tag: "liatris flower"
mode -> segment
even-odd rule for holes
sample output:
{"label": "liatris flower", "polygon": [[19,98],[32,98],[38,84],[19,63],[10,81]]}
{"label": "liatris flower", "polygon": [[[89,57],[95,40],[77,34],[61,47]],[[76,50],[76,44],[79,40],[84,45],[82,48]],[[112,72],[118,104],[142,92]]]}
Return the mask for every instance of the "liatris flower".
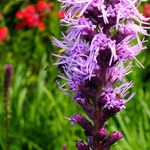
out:
{"label": "liatris flower", "polygon": [[8,96],[8,94],[11,80],[13,72],[13,66],[10,64],[6,64],[5,67],[5,75],[4,88],[4,92],[6,96],[7,98]]}
{"label": "liatris flower", "polygon": [[123,137],[122,133],[115,131],[109,134],[106,130],[105,125],[108,119],[115,116],[120,111],[126,108],[126,104],[134,95],[134,93],[129,94],[129,90],[133,85],[132,81],[127,82],[125,78],[131,72],[130,70],[132,66],[132,60],[135,60],[138,66],[143,67],[143,66],[136,58],[145,48],[142,44],[146,41],[139,38],[139,34],[150,36],[146,31],[148,23],[144,21],[150,19],[144,17],[137,9],[139,3],[135,0],[64,0],[58,0],[63,3],[61,4],[62,10],[66,12],[64,17],[61,21],[61,24],[65,26],[70,26],[67,32],[63,34],[63,38],[62,42],[54,38],[54,44],[66,52],[62,55],[53,54],[60,59],[54,65],[59,65],[63,70],[65,76],[58,75],[67,82],[62,85],[59,84],[60,88],[66,93],[71,90],[73,94],[74,101],[81,106],[91,120],[89,120],[81,114],[75,114],[69,118],[72,124],[79,124],[84,130],[87,140],[86,144],[83,140],[76,142],[76,147],[80,150],[109,150],[111,146]]}
{"label": "liatris flower", "polygon": [[11,102],[9,96],[9,91],[11,83],[13,72],[13,66],[10,64],[6,64],[5,67],[5,73],[4,84],[3,89],[4,87],[4,123],[5,131],[4,129],[5,139],[5,143],[4,145],[5,149],[9,149],[9,134],[8,136],[9,132],[8,129],[10,116],[11,114]]}

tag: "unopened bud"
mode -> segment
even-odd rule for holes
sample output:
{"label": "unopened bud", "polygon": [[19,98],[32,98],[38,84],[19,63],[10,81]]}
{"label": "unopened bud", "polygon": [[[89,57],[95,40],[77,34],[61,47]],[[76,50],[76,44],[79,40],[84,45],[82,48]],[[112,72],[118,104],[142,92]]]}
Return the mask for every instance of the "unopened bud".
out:
{"label": "unopened bud", "polygon": [[100,140],[102,140],[106,137],[107,133],[106,129],[105,128],[101,128],[97,134],[97,138]]}
{"label": "unopened bud", "polygon": [[78,141],[76,144],[76,146],[78,149],[79,150],[88,150],[88,148],[86,144],[82,141]]}

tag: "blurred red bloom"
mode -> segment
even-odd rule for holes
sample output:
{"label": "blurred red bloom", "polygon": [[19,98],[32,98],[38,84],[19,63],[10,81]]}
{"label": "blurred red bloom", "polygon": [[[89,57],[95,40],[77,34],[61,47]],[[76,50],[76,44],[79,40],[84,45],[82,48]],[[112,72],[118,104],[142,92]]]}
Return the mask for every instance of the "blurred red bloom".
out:
{"label": "blurred red bloom", "polygon": [[4,41],[7,40],[8,36],[8,28],[6,27],[0,27],[0,41]]}
{"label": "blurred red bloom", "polygon": [[39,12],[43,12],[47,4],[45,1],[39,1],[36,5],[36,7]]}
{"label": "blurred red bloom", "polygon": [[40,16],[38,13],[35,13],[30,16],[31,17],[26,18],[26,25],[29,27],[37,27],[39,22]]}
{"label": "blurred red bloom", "polygon": [[63,19],[65,16],[65,12],[63,11],[59,11],[57,15],[59,19]]}
{"label": "blurred red bloom", "polygon": [[38,30],[44,30],[46,27],[45,23],[43,21],[46,15],[49,14],[50,11],[53,5],[53,3],[51,2],[47,2],[44,0],[40,0],[36,3],[38,4],[33,5],[29,5],[27,6],[23,9],[16,12],[16,18],[18,19],[22,19],[22,23],[19,22],[16,26],[16,30],[19,30],[23,28],[24,27],[30,27],[28,28],[36,27],[40,29]]}
{"label": "blurred red bloom", "polygon": [[46,26],[44,22],[39,22],[38,27],[39,30],[45,30],[46,28]]}
{"label": "blurred red bloom", "polygon": [[36,11],[36,9],[34,5],[28,5],[26,8],[26,12],[30,13],[31,14],[35,13]]}
{"label": "blurred red bloom", "polygon": [[22,10],[16,12],[16,18],[20,19],[24,19],[24,23],[19,22],[16,26],[16,30],[20,30],[21,29],[26,25],[28,27],[34,27],[38,26],[39,21],[40,19],[40,15],[37,13],[34,5],[28,5],[27,7]]}
{"label": "blurred red bloom", "polygon": [[146,17],[150,17],[150,4],[145,4],[144,7],[144,16]]}
{"label": "blurred red bloom", "polygon": [[45,1],[41,0],[37,2],[36,7],[39,12],[43,13],[47,12],[46,13],[50,11],[53,5],[53,3],[52,2],[48,2],[48,3]]}
{"label": "blurred red bloom", "polygon": [[53,7],[53,3],[52,2],[48,2],[47,4],[48,8],[52,9],[51,8]]}
{"label": "blurred red bloom", "polygon": [[23,19],[24,15],[24,13],[21,9],[20,11],[17,11],[16,14],[16,18],[19,19]]}
{"label": "blurred red bloom", "polygon": [[24,10],[24,18],[27,19],[31,17],[32,17],[33,14],[36,13],[36,10],[34,5],[28,5]]}

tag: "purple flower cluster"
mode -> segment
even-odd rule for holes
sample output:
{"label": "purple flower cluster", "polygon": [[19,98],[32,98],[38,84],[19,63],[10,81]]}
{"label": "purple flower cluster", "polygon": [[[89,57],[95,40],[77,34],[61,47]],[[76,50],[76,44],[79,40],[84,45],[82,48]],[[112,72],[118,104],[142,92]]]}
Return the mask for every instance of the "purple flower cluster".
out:
{"label": "purple flower cluster", "polygon": [[105,128],[105,124],[108,119],[123,109],[125,109],[125,105],[134,95],[135,93],[129,94],[128,90],[133,86],[133,82],[127,82],[125,78],[131,71],[132,62],[128,60],[135,60],[138,66],[143,67],[143,66],[135,57],[145,48],[142,44],[146,41],[139,39],[139,34],[148,35],[146,29],[148,28],[145,20],[149,19],[141,15],[137,8],[139,4],[136,0],[58,0],[63,3],[61,4],[62,10],[66,12],[65,17],[61,20],[61,24],[69,27],[68,31],[63,36],[63,40],[60,41],[54,38],[54,44],[65,51],[65,54],[61,55],[53,54],[59,58],[59,61],[54,65],[59,65],[63,70],[66,76],[58,76],[64,79],[67,82],[59,87],[64,90],[67,94],[67,90],[71,90],[75,101],[80,105],[91,119],[90,121],[85,117],[80,114],[73,115],[70,119],[72,124],[79,124],[84,129],[87,140],[86,144],[81,140],[76,143],[76,147],[80,150],[100,150],[111,149],[109,147],[124,136],[119,132],[113,132],[108,134]]}

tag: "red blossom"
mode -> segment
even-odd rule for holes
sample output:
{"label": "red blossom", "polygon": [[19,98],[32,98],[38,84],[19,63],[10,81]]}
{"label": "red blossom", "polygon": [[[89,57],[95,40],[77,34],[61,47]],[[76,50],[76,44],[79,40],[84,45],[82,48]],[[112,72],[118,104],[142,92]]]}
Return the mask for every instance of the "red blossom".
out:
{"label": "red blossom", "polygon": [[39,1],[38,1],[36,5],[36,9],[41,13],[46,13],[50,11],[53,5],[53,3],[52,2],[48,2],[48,3],[45,1],[41,0]]}
{"label": "red blossom", "polygon": [[46,28],[46,26],[44,22],[39,22],[38,27],[39,30],[45,30]]}
{"label": "red blossom", "polygon": [[145,4],[144,7],[144,16],[146,17],[150,17],[150,4]]}
{"label": "red blossom", "polygon": [[39,12],[43,12],[47,4],[45,1],[39,1],[36,5],[36,7]]}
{"label": "red blossom", "polygon": [[36,11],[36,9],[34,5],[28,5],[26,8],[26,12],[30,13],[31,14],[35,13]]}
{"label": "red blossom", "polygon": [[53,3],[52,2],[48,2],[47,5],[47,7],[51,9],[53,7]]}
{"label": "red blossom", "polygon": [[22,22],[17,23],[16,28],[16,30],[19,30],[23,28],[23,27],[27,27],[31,28],[32,27],[36,27],[40,30],[44,30],[46,27],[45,23],[43,21],[46,15],[47,14],[49,13],[53,5],[53,3],[51,2],[47,2],[44,0],[40,0],[36,3],[38,4],[33,5],[29,5],[27,6],[23,9],[16,12],[16,18],[18,19],[22,19]]}
{"label": "red blossom", "polygon": [[16,14],[16,18],[19,19],[23,19],[24,15],[24,13],[21,9],[20,11],[17,11]]}
{"label": "red blossom", "polygon": [[27,18],[26,19],[26,23],[28,27],[37,27],[39,22],[39,19],[40,17],[38,13],[33,13],[35,14],[31,14],[33,15]]}
{"label": "red blossom", "polygon": [[4,41],[7,40],[8,36],[8,29],[5,25],[4,27],[0,27],[0,41]]}
{"label": "red blossom", "polygon": [[63,11],[59,11],[57,15],[59,19],[63,19],[65,16],[65,12]]}
{"label": "red blossom", "polygon": [[31,17],[32,17],[33,14],[36,13],[36,10],[34,5],[28,5],[24,10],[24,18],[27,19]]}
{"label": "red blossom", "polygon": [[37,13],[34,5],[28,5],[27,7],[22,10],[18,11],[16,14],[16,18],[21,19],[23,19],[24,23],[19,22],[16,26],[16,30],[20,30],[21,29],[25,26],[30,27],[37,27],[40,19],[40,15]]}

